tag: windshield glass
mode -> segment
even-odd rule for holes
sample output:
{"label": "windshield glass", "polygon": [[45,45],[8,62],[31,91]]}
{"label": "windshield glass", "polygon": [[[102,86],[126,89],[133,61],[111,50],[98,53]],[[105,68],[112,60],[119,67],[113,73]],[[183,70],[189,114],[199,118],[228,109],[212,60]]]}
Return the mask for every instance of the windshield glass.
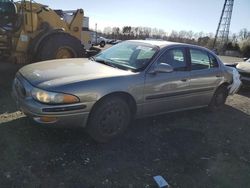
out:
{"label": "windshield glass", "polygon": [[154,55],[158,52],[158,48],[152,45],[147,44],[139,42],[130,41],[127,41],[120,43],[110,48],[95,56],[95,61],[99,62],[122,69],[127,70],[138,71],[144,69],[148,64]]}

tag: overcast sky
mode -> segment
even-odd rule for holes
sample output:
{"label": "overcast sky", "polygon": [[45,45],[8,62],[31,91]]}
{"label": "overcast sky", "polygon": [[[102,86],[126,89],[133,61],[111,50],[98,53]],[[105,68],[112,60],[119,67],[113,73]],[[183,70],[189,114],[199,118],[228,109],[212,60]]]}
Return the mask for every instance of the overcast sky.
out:
{"label": "overcast sky", "polygon": [[[37,2],[48,5],[52,8],[57,9],[70,10],[72,9],[83,8],[86,16],[90,17],[90,28],[94,28],[96,22],[98,26],[98,29],[102,29],[107,26],[145,26],[154,28],[163,29],[168,32],[172,30],[192,30],[199,33],[201,31],[207,33],[211,32],[215,33],[219,20],[223,6],[225,0],[128,0],[124,1],[114,0],[78,0],[66,1],[58,0],[36,0]],[[235,0],[230,30],[233,33],[238,31],[243,28],[250,30],[250,0]]]}

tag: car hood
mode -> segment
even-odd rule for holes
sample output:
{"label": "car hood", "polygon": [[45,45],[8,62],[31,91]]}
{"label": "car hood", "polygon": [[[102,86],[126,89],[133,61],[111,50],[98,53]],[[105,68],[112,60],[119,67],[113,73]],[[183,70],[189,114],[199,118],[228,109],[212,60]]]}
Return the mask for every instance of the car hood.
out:
{"label": "car hood", "polygon": [[236,67],[239,72],[246,72],[250,73],[250,63],[248,62],[239,62],[237,66]]}
{"label": "car hood", "polygon": [[129,75],[134,73],[130,71],[127,71],[115,68],[95,62],[88,59],[83,58],[79,59],[69,59],[53,60],[36,63],[28,65],[20,69],[19,71],[24,78],[34,86],[41,87],[41,88],[46,87],[58,86],[83,81],[110,77],[123,76]]}

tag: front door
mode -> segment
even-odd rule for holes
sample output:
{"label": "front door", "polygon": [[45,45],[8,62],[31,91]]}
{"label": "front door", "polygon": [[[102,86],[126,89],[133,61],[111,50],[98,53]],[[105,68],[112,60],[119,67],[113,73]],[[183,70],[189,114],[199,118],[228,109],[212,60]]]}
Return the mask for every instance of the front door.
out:
{"label": "front door", "polygon": [[150,115],[159,114],[184,108],[187,106],[187,100],[190,87],[190,73],[188,70],[186,54],[186,48],[172,48],[167,50],[159,57],[155,63],[151,68],[153,69],[154,66],[161,63],[167,63],[173,67],[173,72],[167,73],[150,73],[150,70],[146,75],[145,79],[144,96],[144,104],[143,109],[144,115]]}

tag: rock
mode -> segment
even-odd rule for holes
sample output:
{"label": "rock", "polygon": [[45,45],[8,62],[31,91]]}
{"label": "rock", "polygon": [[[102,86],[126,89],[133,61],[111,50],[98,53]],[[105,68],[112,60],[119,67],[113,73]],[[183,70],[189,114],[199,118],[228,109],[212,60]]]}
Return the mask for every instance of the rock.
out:
{"label": "rock", "polygon": [[157,162],[161,160],[157,158],[153,160],[153,162]]}
{"label": "rock", "polygon": [[6,172],[5,174],[6,178],[10,179],[11,177],[11,173],[10,172]]}
{"label": "rock", "polygon": [[90,159],[89,158],[85,158],[87,159],[84,159],[84,163],[85,165],[89,163],[90,163]]}
{"label": "rock", "polygon": [[108,181],[110,180],[106,179],[102,182],[102,184],[106,184],[110,182]]}

